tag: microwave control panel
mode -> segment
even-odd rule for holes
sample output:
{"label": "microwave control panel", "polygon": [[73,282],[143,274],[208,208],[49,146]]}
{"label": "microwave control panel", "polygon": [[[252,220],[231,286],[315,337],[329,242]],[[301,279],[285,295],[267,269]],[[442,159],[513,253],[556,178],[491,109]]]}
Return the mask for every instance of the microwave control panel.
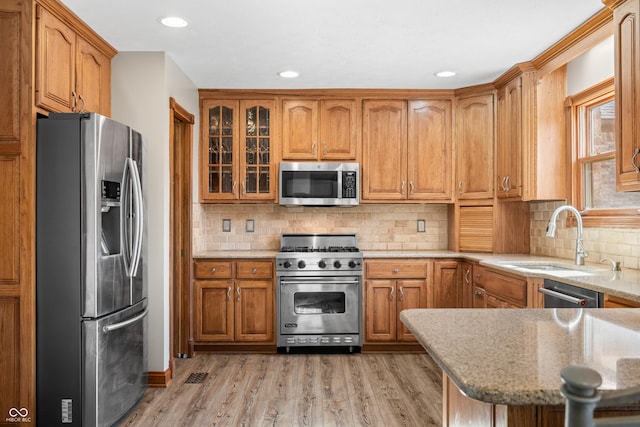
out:
{"label": "microwave control panel", "polygon": [[357,188],[356,179],[357,175],[355,171],[342,171],[342,198],[357,198]]}

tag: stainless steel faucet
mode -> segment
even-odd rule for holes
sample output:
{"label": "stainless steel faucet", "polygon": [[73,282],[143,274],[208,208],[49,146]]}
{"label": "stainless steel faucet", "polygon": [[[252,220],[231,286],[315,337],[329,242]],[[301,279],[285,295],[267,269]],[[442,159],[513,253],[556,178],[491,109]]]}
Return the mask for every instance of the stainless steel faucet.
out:
{"label": "stainless steel faucet", "polygon": [[564,205],[557,208],[553,213],[547,227],[546,232],[546,237],[555,237],[556,221],[559,213],[565,210],[571,211],[576,216],[577,220],[576,254],[575,261],[576,265],[584,265],[584,258],[588,257],[588,252],[584,248],[582,242],[582,236],[583,226],[581,214],[577,209],[569,205]]}

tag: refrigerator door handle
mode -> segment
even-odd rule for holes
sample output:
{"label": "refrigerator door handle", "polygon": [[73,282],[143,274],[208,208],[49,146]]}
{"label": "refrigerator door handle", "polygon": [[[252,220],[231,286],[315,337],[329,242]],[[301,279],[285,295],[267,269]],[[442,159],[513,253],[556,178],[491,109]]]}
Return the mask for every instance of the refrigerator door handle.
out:
{"label": "refrigerator door handle", "polygon": [[143,201],[141,181],[136,161],[128,157],[127,161],[130,165],[131,174],[133,183],[133,199],[134,207],[135,231],[133,245],[133,250],[131,264],[131,277],[136,275],[142,250],[143,226]]}
{"label": "refrigerator door handle", "polygon": [[102,329],[103,333],[108,333],[112,331],[120,329],[132,324],[144,318],[148,313],[148,307],[140,314],[122,322],[104,326]]}
{"label": "refrigerator door handle", "polygon": [[131,226],[129,220],[131,213],[131,206],[129,202],[131,190],[131,171],[130,158],[126,158],[122,177],[121,206],[122,206],[121,213],[121,227],[122,255],[126,277],[132,277],[133,248],[131,238]]}
{"label": "refrigerator door handle", "polygon": [[[143,205],[141,184],[136,162],[132,158],[127,158],[125,164],[122,181],[122,196],[124,208],[123,211],[123,243],[124,245],[123,256],[125,271],[128,277],[134,277],[136,274],[139,260],[141,255],[143,228]],[[129,227],[129,219],[130,215],[133,219],[134,224]],[[128,200],[131,196],[133,207],[131,208]]]}

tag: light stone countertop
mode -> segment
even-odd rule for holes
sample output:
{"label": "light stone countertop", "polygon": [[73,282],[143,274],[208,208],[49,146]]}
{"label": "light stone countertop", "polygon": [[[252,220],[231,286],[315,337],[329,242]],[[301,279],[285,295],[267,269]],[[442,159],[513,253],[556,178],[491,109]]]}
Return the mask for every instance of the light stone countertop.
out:
{"label": "light stone countertop", "polygon": [[560,370],[568,365],[583,365],[598,371],[604,380],[599,390],[625,389],[640,384],[640,309],[413,309],[400,312],[400,317],[422,345],[462,392],[471,398],[495,404],[518,405],[561,405],[565,402],[559,392],[561,383]]}
{"label": "light stone countertop", "polygon": [[[364,259],[404,258],[454,258],[471,261],[476,261],[485,266],[526,277],[535,277],[548,278],[635,301],[640,302],[640,270],[624,269],[619,272],[611,271],[609,266],[604,264],[589,264],[579,267],[574,265],[570,260],[559,258],[521,254],[490,254],[448,251],[449,250],[384,250],[378,251],[362,250]],[[550,263],[591,273],[587,275],[567,276],[558,277],[544,271],[523,271],[510,267],[510,263],[519,262],[542,263]],[[249,250],[245,251],[206,251],[193,254],[194,259],[211,258],[275,258],[277,250],[262,250],[256,251]]]}

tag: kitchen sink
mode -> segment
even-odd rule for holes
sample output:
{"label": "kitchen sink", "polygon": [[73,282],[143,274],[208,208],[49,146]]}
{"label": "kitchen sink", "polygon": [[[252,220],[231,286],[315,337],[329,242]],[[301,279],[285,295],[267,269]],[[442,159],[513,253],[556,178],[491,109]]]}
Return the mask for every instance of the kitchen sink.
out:
{"label": "kitchen sink", "polygon": [[580,268],[574,268],[568,265],[563,265],[540,263],[506,263],[501,265],[502,267],[511,268],[524,272],[534,273],[538,272],[560,277],[583,276],[588,276],[593,274]]}

